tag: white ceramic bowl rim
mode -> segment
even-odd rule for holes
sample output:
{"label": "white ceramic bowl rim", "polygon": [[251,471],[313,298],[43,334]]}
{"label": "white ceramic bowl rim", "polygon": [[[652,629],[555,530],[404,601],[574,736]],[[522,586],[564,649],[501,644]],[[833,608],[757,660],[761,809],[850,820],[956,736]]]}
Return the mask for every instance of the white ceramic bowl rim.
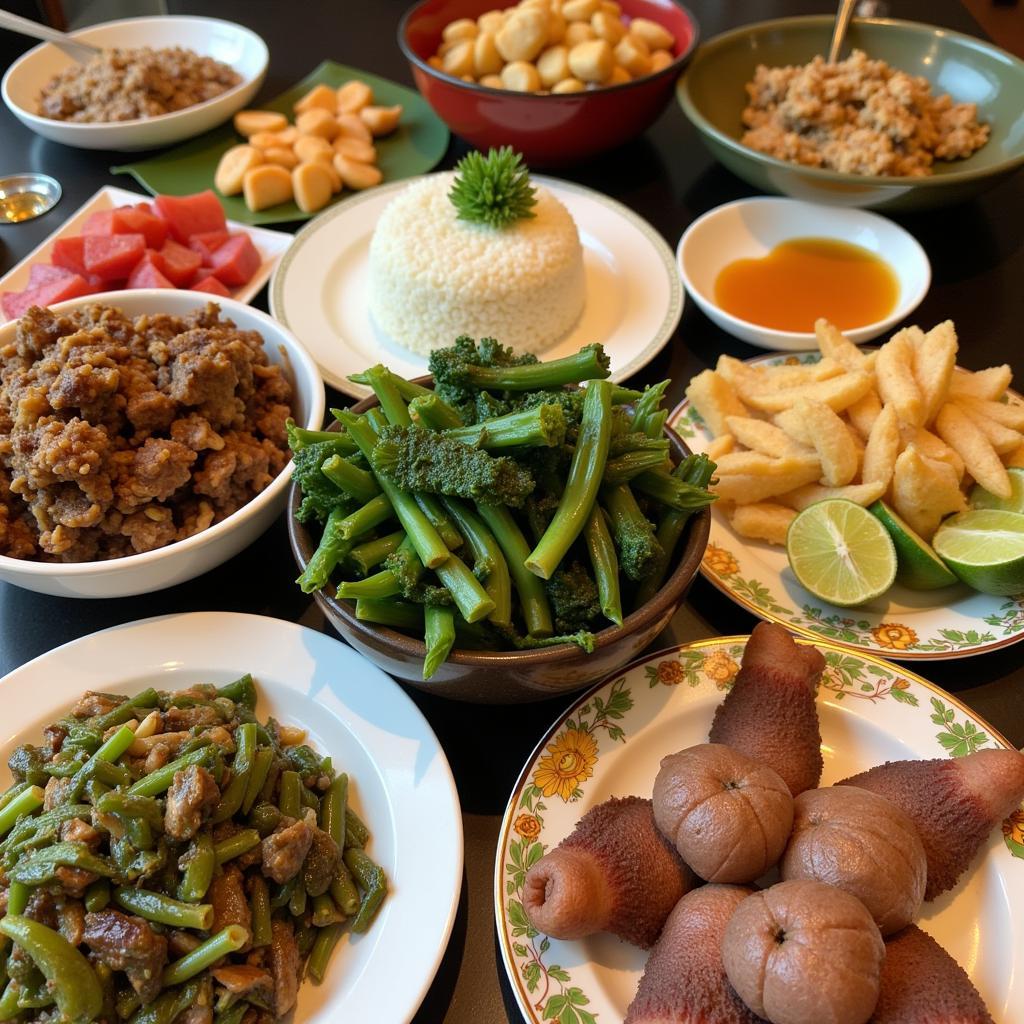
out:
{"label": "white ceramic bowl rim", "polygon": [[[0,555],[0,570],[16,570],[21,574],[45,577],[69,577],[125,571],[140,568],[151,562],[211,544],[238,525],[242,518],[248,517],[289,487],[292,464],[290,460],[264,490],[223,520],[192,536],[149,551],[106,560],[73,562],[47,562]],[[315,363],[294,335],[264,312],[231,299],[217,297],[215,301],[226,316],[244,311],[263,323],[276,338],[264,335],[265,346],[280,345],[281,336],[287,339],[286,368],[290,365],[294,380],[304,378],[313,384],[313,396],[304,425],[310,429],[320,429],[326,405],[322,381]],[[63,312],[96,302],[104,302],[115,306],[124,299],[126,291],[100,293],[69,300],[49,307],[55,312]],[[160,296],[183,294],[180,290],[169,292],[165,289],[132,289],[130,295],[158,300]],[[13,330],[17,321],[11,321],[0,327],[0,335]],[[187,292],[195,296],[197,305],[201,305],[208,296]]]}
{"label": "white ceramic bowl rim", "polygon": [[255,73],[241,77],[241,81],[227,90],[199,103],[174,111],[152,117],[119,121],[87,122],[60,121],[42,116],[16,102],[10,94],[8,84],[10,79],[39,52],[55,44],[44,42],[32,48],[23,54],[10,66],[0,82],[0,92],[8,103],[19,110],[26,118],[38,123],[49,124],[57,123],[84,132],[105,129],[169,123],[223,101],[240,93],[265,72],[269,62],[269,51],[263,39],[249,28],[234,22],[198,15],[169,15],[120,19],[99,23],[68,33],[71,38],[81,38],[88,43],[88,34],[94,30],[110,28],[126,24],[160,23],[169,21],[182,22],[198,22],[224,26],[244,36],[260,53],[260,61]]}
{"label": "white ceramic bowl rim", "polygon": [[[816,347],[814,332],[789,331],[765,326],[730,314],[703,290],[695,286],[687,270],[684,254],[692,234],[703,225],[731,209],[766,204],[778,204],[821,207],[823,211],[842,210],[846,216],[863,221],[866,226],[884,226],[885,231],[892,231],[903,237],[918,259],[923,273],[920,286],[906,297],[902,296],[904,277],[897,266],[885,261],[901,283],[901,297],[890,313],[882,319],[850,329],[849,333],[876,331],[880,333],[910,314],[921,302],[929,290],[931,282],[931,265],[926,252],[914,236],[900,225],[878,214],[855,207],[835,207],[787,197],[761,196],[743,198],[712,208],[691,223],[681,237],[676,250],[677,264],[687,292],[715,309],[719,316],[740,327],[755,331],[767,338],[807,341],[812,349]],[[818,237],[829,238],[837,237],[829,231],[829,220],[822,220],[822,227],[817,233]],[[806,237],[806,234],[793,234],[791,238]]]}

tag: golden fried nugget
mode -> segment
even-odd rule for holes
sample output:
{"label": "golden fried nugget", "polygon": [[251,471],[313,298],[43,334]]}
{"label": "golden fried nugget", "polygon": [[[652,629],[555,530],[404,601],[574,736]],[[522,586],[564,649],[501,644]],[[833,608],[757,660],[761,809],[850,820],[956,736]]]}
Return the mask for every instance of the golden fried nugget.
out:
{"label": "golden fried nugget", "polygon": [[815,363],[767,365],[763,364],[749,364],[730,356],[722,354],[716,364],[716,370],[732,384],[742,400],[744,396],[794,387],[838,376],[846,370],[833,359],[822,359]]}
{"label": "golden fried nugget", "polygon": [[803,486],[777,496],[775,500],[799,512],[813,504],[831,498],[845,499],[866,507],[879,498],[885,493],[885,487],[879,483],[852,484],[840,487],[830,487],[812,483]]}
{"label": "golden fried nugget", "polygon": [[881,483],[884,489],[888,488],[892,478],[897,457],[902,447],[898,416],[894,405],[886,404],[876,419],[865,446],[861,478],[864,483]]}
{"label": "golden fried nugget", "polygon": [[814,328],[818,346],[823,358],[830,358],[848,370],[864,370],[865,354],[860,350],[833,325],[822,317],[815,321]]}
{"label": "golden fried nugget", "polygon": [[950,513],[963,511],[967,505],[954,470],[948,463],[930,459],[922,454],[915,445],[911,445],[898,456],[893,476],[892,493],[893,504],[899,514],[926,540],[930,540],[944,517]]}
{"label": "golden fried nugget", "polygon": [[795,409],[786,409],[772,417],[773,424],[783,431],[797,443],[808,448],[813,448],[813,437],[808,425]]}
{"label": "golden fried nugget", "polygon": [[727,513],[732,527],[742,536],[754,539],[764,540],[771,544],[785,545],[786,535],[790,524],[797,514],[794,509],[772,502],[759,502],[751,504],[737,505]]}
{"label": "golden fried nugget", "polygon": [[808,447],[795,441],[781,429],[770,422],[746,417],[729,416],[726,422],[730,432],[738,443],[751,450],[775,457],[810,454]]}
{"label": "golden fried nugget", "polygon": [[917,427],[907,424],[900,424],[901,449],[911,444],[915,444],[922,453],[928,457],[949,463],[954,469],[959,480],[964,476],[965,468],[963,461],[957,453],[935,434],[923,427]]}
{"label": "golden fried nugget", "polygon": [[743,455],[751,457],[744,464],[749,467],[749,471],[724,471],[720,469],[717,475],[717,482],[711,487],[722,499],[744,504],[760,501],[791,490],[817,479],[821,472],[820,462],[816,457],[772,459],[759,453],[741,452],[723,456],[723,460]]}
{"label": "golden fried nugget", "polygon": [[923,407],[923,426],[931,423],[946,398],[950,382],[955,369],[958,344],[956,332],[952,321],[947,320],[930,329],[915,348],[913,359],[913,375],[920,391]]}
{"label": "golden fried nugget", "polygon": [[1012,372],[1009,364],[1002,364],[971,373],[964,370],[954,373],[950,383],[948,396],[951,400],[965,394],[976,398],[995,401],[1000,399],[1009,387],[1012,379]]}
{"label": "golden fried nugget", "polygon": [[913,373],[914,358],[916,349],[910,339],[909,328],[895,334],[879,351],[875,366],[875,385],[883,404],[893,403],[901,420],[919,426],[924,424],[925,405],[920,390]]}
{"label": "golden fried nugget", "polygon": [[999,498],[1010,498],[1012,491],[1011,483],[1006,470],[988,438],[960,407],[952,403],[946,403],[940,410],[935,423],[936,431],[941,438],[961,456],[968,473],[988,491]]}
{"label": "golden fried nugget", "polygon": [[957,405],[977,415],[984,416],[1013,430],[1024,431],[1024,404],[985,400],[963,395],[956,398]]}
{"label": "golden fried nugget", "polygon": [[1024,444],[1013,453],[1011,453],[1004,464],[1008,467],[1020,467],[1024,468]]}
{"label": "golden fried nugget", "polygon": [[723,434],[710,441],[705,449],[705,453],[710,460],[717,461],[721,456],[733,451],[735,447],[735,438],[730,434]]}
{"label": "golden fried nugget", "polygon": [[732,386],[723,376],[712,370],[704,370],[691,380],[686,390],[686,395],[715,437],[728,432],[726,422],[728,415],[747,416],[748,411]]}
{"label": "golden fried nugget", "polygon": [[841,412],[864,396],[872,387],[872,376],[866,372],[854,371],[821,381],[773,392],[764,392],[749,396],[746,402],[754,408],[767,413],[777,413],[793,407],[801,398],[822,402],[827,405],[835,412]]}
{"label": "golden fried nugget", "polygon": [[865,441],[869,437],[871,429],[882,408],[882,404],[876,391],[872,389],[865,394],[862,398],[848,407],[845,412],[851,424]]}
{"label": "golden fried nugget", "polygon": [[988,439],[997,454],[1004,455],[1015,451],[1024,441],[1024,435],[1019,431],[1009,428],[969,407],[965,407],[961,401],[954,400],[952,404],[956,405],[969,417]]}
{"label": "golden fried nugget", "polygon": [[821,402],[803,398],[797,401],[792,411],[801,417],[810,433],[814,448],[818,454],[822,468],[822,483],[829,486],[844,486],[852,481],[857,472],[859,460],[858,446],[854,443],[852,431],[830,407]]}

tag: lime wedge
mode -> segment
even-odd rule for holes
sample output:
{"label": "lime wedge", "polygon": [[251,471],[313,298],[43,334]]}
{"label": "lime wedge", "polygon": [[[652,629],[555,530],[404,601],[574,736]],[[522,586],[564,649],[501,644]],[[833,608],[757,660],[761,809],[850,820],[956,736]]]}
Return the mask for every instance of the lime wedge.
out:
{"label": "lime wedge", "polygon": [[794,519],[788,530],[786,547],[790,565],[799,582],[816,597],[839,606],[850,606],[862,604],[885,593],[893,583],[897,568],[896,549],[884,525],[863,507],[845,499],[828,499],[809,506]]}
{"label": "lime wedge", "polygon": [[932,590],[956,584],[958,579],[938,556],[930,545],[885,502],[876,500],[868,509],[883,525],[892,539],[897,555],[897,580],[906,587],[917,590]]}
{"label": "lime wedge", "polygon": [[939,527],[933,539],[933,546],[936,552],[962,581],[980,592],[1000,596],[1014,596],[1024,593],[1024,514],[1000,510],[974,509],[951,516]]}
{"label": "lime wedge", "polygon": [[1010,497],[1006,499],[1001,499],[989,492],[979,485],[975,485],[969,497],[969,503],[972,509],[993,509],[1020,513],[1024,513],[1024,468],[1018,467],[1012,467],[1007,470],[1010,480],[1012,489]]}

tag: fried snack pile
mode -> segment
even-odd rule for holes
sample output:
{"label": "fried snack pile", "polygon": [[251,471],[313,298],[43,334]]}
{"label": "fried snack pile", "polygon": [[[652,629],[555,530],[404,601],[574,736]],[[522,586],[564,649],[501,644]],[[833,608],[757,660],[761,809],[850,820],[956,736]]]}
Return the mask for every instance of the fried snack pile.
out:
{"label": "fried snack pile", "polygon": [[925,540],[930,540],[944,516],[967,509],[967,493],[975,482],[1000,499],[1011,496],[1008,466],[1024,466],[1024,405],[1005,401],[1012,374],[1007,364],[971,373],[956,369],[958,342],[954,324],[948,320],[926,332],[916,326],[900,330],[876,352],[862,352],[827,321],[817,320],[815,330],[822,357],[819,363],[755,367],[728,356],[720,356],[715,370],[706,370],[691,380],[686,394],[715,438],[706,453],[718,463],[718,482],[712,487],[737,534],[784,546],[787,529],[799,511],[824,498],[844,498],[866,506],[883,497]]}

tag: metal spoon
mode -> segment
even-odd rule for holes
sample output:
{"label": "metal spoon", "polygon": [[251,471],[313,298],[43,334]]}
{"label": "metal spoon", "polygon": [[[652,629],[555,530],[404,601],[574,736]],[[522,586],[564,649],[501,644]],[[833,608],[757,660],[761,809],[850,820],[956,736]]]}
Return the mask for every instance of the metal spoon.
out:
{"label": "metal spoon", "polygon": [[828,58],[828,64],[835,64],[838,60],[846,33],[856,5],[856,0],[840,0],[833,31]]}
{"label": "metal spoon", "polygon": [[0,27],[34,38],[53,43],[61,49],[77,62],[84,63],[103,52],[98,48],[73,39],[64,33],[49,27],[6,11],[0,11]]}

